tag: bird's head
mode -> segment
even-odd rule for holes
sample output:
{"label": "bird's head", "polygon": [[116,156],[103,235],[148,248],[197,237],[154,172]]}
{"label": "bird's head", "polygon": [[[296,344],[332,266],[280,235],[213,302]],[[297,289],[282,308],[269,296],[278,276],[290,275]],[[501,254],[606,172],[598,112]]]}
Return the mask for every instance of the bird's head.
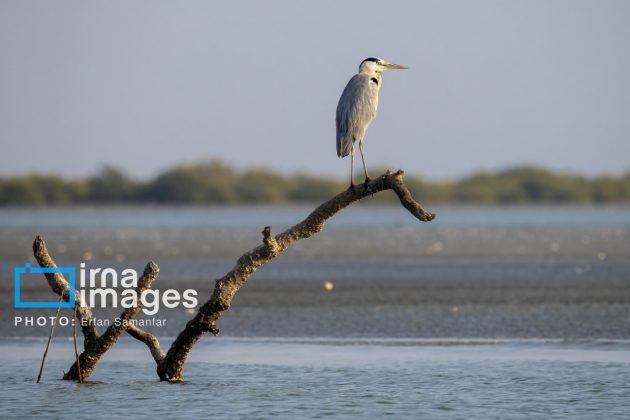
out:
{"label": "bird's head", "polygon": [[359,67],[359,73],[380,73],[385,70],[392,69],[399,69],[397,70],[407,69],[407,67],[398,64],[388,63],[383,60],[379,58],[370,57],[362,61]]}

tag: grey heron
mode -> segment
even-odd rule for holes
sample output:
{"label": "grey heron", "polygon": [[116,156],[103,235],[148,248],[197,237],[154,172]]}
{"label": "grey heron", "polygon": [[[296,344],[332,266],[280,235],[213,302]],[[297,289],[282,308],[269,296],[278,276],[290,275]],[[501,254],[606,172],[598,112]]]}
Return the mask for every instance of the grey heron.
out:
{"label": "grey heron", "polygon": [[370,57],[361,62],[358,73],[350,79],[339,100],[336,112],[336,136],[337,154],[341,158],[351,154],[351,180],[350,187],[354,188],[354,143],[358,140],[364,170],[366,183],[370,180],[366,167],[364,156],[363,145],[365,133],[369,125],[376,115],[378,103],[378,95],[382,82],[381,72],[387,69],[408,69],[404,66],[390,63],[378,58]]}

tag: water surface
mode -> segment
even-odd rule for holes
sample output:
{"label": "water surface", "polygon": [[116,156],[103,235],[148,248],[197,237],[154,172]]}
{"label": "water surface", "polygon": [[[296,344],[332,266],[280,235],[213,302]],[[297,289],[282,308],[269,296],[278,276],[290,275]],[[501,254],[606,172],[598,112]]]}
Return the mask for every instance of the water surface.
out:
{"label": "water surface", "polygon": [[195,349],[186,370],[187,381],[181,384],[159,383],[154,374],[154,363],[146,360],[146,350],[136,343],[120,344],[100,363],[93,377],[85,385],[59,380],[59,373],[71,363],[70,342],[55,342],[42,384],[35,385],[38,352],[43,346],[43,340],[32,344],[32,350],[21,355],[7,354],[24,348],[10,342],[1,343],[0,351],[11,363],[2,363],[3,389],[0,398],[4,414],[10,417],[41,415],[48,417],[84,417],[87,409],[91,418],[152,417],[169,413],[169,417],[262,418],[355,418],[359,417],[434,418],[627,418],[630,396],[630,349],[628,341],[572,342],[537,340],[444,340],[440,341],[330,340],[205,339]]}
{"label": "water surface", "polygon": [[[377,418],[627,418],[630,404],[630,206],[437,207],[438,220],[427,224],[416,221],[403,208],[371,206],[351,206],[334,217],[320,234],[298,243],[253,275],[218,324],[222,331],[220,338],[204,337],[191,353],[182,384],[159,383],[146,347],[126,336],[107,353],[86,385],[59,380],[72,362],[71,329],[58,327],[42,384],[34,384],[48,329],[14,326],[14,315],[50,315],[47,311],[13,309],[12,269],[32,260],[31,245],[35,234],[44,233],[51,253],[60,265],[143,269],[148,260],[156,260],[162,269],[154,288],[197,289],[202,303],[210,295],[215,279],[226,273],[243,252],[261,244],[261,228],[269,224],[276,233],[302,220],[313,209],[309,206],[199,207],[128,207],[25,209],[0,208],[0,307],[0,374],[4,377],[0,398],[4,417],[77,417],[114,418],[141,416],[244,418]],[[180,308],[159,311],[167,325],[152,329],[166,348],[191,315]],[[52,294],[42,278],[33,278],[23,291],[38,299],[49,300]],[[118,311],[96,309],[96,317],[112,318]],[[325,291],[323,282],[332,282],[333,291]]]}

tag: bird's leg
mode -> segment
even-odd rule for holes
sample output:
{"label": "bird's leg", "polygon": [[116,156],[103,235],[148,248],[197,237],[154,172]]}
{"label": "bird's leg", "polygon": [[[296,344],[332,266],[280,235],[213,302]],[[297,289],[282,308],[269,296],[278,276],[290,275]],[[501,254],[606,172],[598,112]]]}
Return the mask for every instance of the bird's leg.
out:
{"label": "bird's leg", "polygon": [[354,167],[354,144],[352,144],[351,147],[351,179],[350,188],[353,189],[355,187],[353,179]]}
{"label": "bird's leg", "polygon": [[371,179],[368,174],[365,162],[363,148],[363,142],[362,138],[359,142],[359,147],[363,164],[365,177],[365,183],[366,183],[372,180]]}

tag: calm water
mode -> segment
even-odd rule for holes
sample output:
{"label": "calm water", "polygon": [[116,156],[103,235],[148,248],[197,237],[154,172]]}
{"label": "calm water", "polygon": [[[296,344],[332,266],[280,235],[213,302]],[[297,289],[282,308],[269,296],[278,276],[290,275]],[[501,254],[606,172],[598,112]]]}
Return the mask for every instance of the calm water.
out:
{"label": "calm water", "polygon": [[[204,337],[191,353],[183,384],[159,383],[145,347],[125,336],[102,360],[88,384],[80,385],[59,380],[73,360],[68,330],[59,329],[47,363],[43,384],[34,384],[47,330],[14,328],[10,282],[2,282],[0,339],[1,417],[66,417],[117,418],[137,416],[244,418],[377,418],[628,418],[630,402],[630,206],[495,207],[432,207],[439,215],[437,221],[423,225],[399,207],[354,206],[333,217],[321,234],[299,243],[254,275],[236,298],[234,307],[219,321],[223,337]],[[0,269],[4,278],[10,278],[12,267],[29,261],[33,235],[42,232],[56,261],[74,266],[81,260],[93,266],[134,267],[139,271],[150,258],[158,261],[162,270],[156,287],[195,287],[202,301],[211,289],[212,280],[223,275],[243,252],[259,244],[261,227],[271,225],[275,233],[300,221],[313,209],[309,206],[261,207],[185,207],[0,209]],[[156,331],[165,347],[191,315],[174,310],[165,312],[169,327]],[[45,284],[33,291],[48,299],[50,293]],[[334,292],[323,291],[323,280],[335,283]]]}
{"label": "calm water", "polygon": [[70,342],[55,342],[42,384],[34,383],[43,341],[31,342],[26,353],[23,345],[4,341],[0,347],[6,361],[0,365],[3,383],[0,401],[5,416],[84,417],[89,409],[90,418],[154,417],[169,413],[169,417],[268,418],[354,418],[358,417],[431,418],[627,418],[630,407],[630,343],[621,341],[566,342],[527,340],[483,341],[449,340],[433,341],[411,340],[314,340],[216,339],[206,338],[196,348],[187,367],[187,381],[182,384],[159,383],[154,376],[154,364],[146,359],[146,350],[136,343],[120,343],[101,363],[89,383],[82,385],[59,380],[60,372],[68,367],[71,353]]}
{"label": "calm water", "polygon": [[[15,208],[0,208],[0,229],[15,228],[31,229],[36,228],[133,228],[137,229],[150,228],[198,229],[224,227],[255,228],[266,225],[288,227],[300,221],[312,211],[315,206],[280,206],[191,207],[93,207],[29,209]],[[438,218],[426,226],[509,226],[513,227],[534,226],[583,226],[595,227],[618,226],[630,227],[630,206],[438,206],[428,208],[438,214]],[[410,226],[420,223],[399,206],[355,205],[342,211],[329,221],[328,225],[336,227],[396,226]]]}

